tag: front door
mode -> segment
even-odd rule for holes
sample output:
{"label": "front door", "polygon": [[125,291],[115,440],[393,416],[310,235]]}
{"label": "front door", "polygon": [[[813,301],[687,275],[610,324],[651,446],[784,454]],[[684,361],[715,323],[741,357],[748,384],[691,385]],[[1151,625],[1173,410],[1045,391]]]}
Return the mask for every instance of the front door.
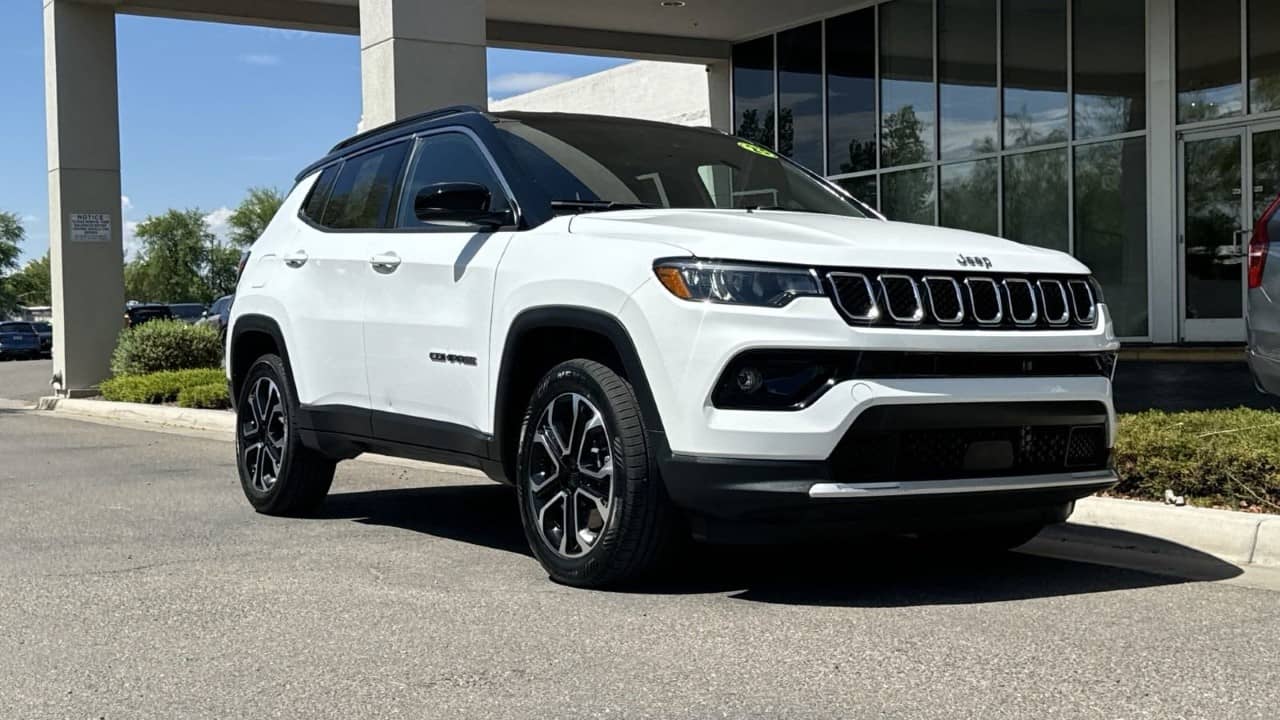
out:
{"label": "front door", "polygon": [[1253,223],[1280,191],[1280,126],[1272,124],[1201,131],[1184,135],[1179,142],[1181,202],[1180,224],[1182,283],[1182,340],[1190,342],[1244,342],[1245,334],[1244,320],[1247,246]]}

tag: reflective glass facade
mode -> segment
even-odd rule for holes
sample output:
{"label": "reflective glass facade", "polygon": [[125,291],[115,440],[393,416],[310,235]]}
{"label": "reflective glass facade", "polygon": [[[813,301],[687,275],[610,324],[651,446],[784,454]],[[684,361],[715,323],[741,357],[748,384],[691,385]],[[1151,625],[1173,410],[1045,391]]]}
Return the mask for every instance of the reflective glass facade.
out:
{"label": "reflective glass facade", "polygon": [[[1148,293],[1146,0],[889,0],[736,45],[734,52],[734,114],[737,130],[836,180],[855,196],[894,220],[961,228],[1071,252],[1092,265],[1107,294],[1119,336],[1139,338],[1149,335]],[[1234,78],[1235,87],[1280,85],[1280,33],[1257,41],[1257,74]],[[1228,98],[1232,82],[1222,79],[1220,63],[1191,52],[1177,60],[1200,73],[1187,81],[1195,92]],[[1192,101],[1178,78],[1179,107]],[[1270,107],[1271,97],[1255,91],[1258,102]],[[1180,5],[1214,5],[1193,0],[1173,0]],[[1258,12],[1276,14],[1272,5]]]}

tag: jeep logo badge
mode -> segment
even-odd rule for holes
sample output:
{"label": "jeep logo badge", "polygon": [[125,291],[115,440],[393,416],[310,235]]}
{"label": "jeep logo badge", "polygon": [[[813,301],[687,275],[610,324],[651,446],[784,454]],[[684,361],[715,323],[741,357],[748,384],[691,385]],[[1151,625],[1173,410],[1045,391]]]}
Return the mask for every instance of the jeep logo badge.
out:
{"label": "jeep logo badge", "polygon": [[982,256],[967,256],[962,254],[958,254],[957,259],[957,263],[963,267],[983,267],[989,269],[992,267],[992,262],[988,257]]}

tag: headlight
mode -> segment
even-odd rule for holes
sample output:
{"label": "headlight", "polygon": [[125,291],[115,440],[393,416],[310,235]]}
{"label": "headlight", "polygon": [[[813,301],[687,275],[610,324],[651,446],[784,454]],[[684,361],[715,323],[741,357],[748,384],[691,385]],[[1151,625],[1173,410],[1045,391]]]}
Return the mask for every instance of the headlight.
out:
{"label": "headlight", "polygon": [[673,294],[685,300],[770,307],[783,307],[797,297],[823,295],[821,284],[813,270],[792,267],[740,264],[693,260],[669,260],[655,263],[655,272],[663,286]]}
{"label": "headlight", "polygon": [[1094,298],[1095,304],[1104,304],[1105,302],[1103,291],[1101,284],[1092,274],[1088,279]]}

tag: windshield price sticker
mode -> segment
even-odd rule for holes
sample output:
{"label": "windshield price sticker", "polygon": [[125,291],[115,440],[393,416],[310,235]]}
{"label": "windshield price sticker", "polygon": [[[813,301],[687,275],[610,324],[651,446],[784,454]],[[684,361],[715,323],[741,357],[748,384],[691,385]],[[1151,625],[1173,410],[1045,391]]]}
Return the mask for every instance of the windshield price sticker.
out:
{"label": "windshield price sticker", "polygon": [[761,156],[772,159],[776,159],[777,155],[773,152],[765,148],[746,141],[740,141],[737,143],[740,148]]}

